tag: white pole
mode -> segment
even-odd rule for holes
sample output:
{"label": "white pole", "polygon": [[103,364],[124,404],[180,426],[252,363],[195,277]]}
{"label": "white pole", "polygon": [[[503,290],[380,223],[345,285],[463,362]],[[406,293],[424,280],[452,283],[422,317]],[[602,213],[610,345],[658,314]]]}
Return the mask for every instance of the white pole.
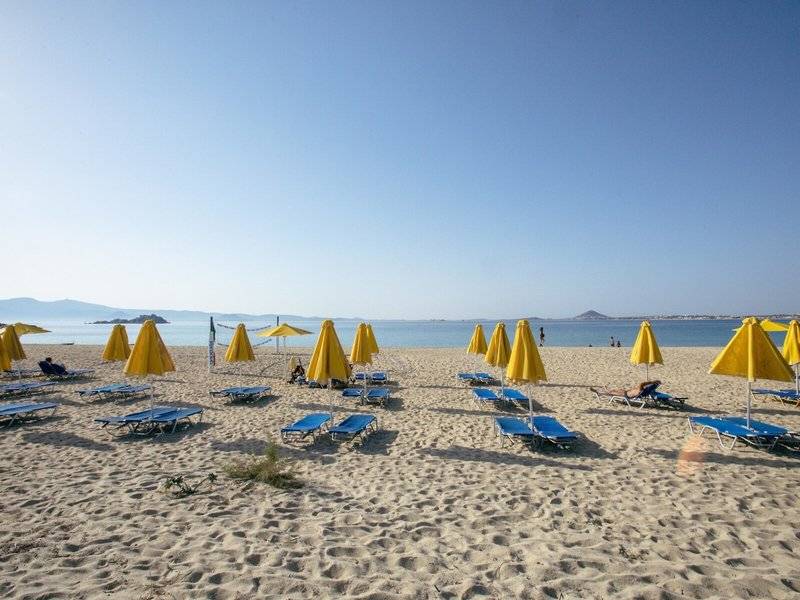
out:
{"label": "white pole", "polygon": [[751,398],[752,394],[751,387],[751,383],[748,378],[747,385],[747,415],[746,419],[747,423],[747,428],[750,429],[751,419]]}
{"label": "white pole", "polygon": [[333,397],[332,378],[328,379],[329,396],[330,406],[330,411],[331,423],[333,426],[334,416]]}
{"label": "white pole", "polygon": [[529,418],[530,426],[532,430],[533,428],[533,421],[532,398],[532,393],[531,391],[533,386],[529,383],[528,388]]}

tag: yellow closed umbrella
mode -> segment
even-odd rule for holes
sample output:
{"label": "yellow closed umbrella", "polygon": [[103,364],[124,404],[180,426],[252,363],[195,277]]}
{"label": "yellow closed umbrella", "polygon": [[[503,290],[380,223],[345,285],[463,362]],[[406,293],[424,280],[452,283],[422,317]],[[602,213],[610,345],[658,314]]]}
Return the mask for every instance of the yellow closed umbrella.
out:
{"label": "yellow closed umbrella", "polygon": [[651,324],[646,320],[641,323],[639,331],[630,356],[630,362],[634,365],[646,364],[646,379],[649,379],[649,366],[655,364],[663,364],[663,359],[655,337],[652,331]]}
{"label": "yellow closed umbrella", "polygon": [[[126,375],[138,377],[146,377],[150,375],[162,375],[166,372],[175,371],[175,366],[153,320],[146,320],[139,332],[133,348],[123,370]],[[153,410],[153,390],[152,385],[150,389],[151,410]]]}
{"label": "yellow closed umbrella", "polygon": [[474,331],[467,348],[467,353],[479,355],[487,353],[487,345],[484,334],[483,328],[481,324],[477,324],[474,329]]}
{"label": "yellow closed umbrella", "polygon": [[9,358],[12,361],[17,361],[26,359],[26,355],[20,342],[15,326],[6,326],[2,335],[2,340]]}
{"label": "yellow closed umbrella", "polygon": [[709,373],[714,374],[746,378],[747,382],[747,427],[750,428],[751,400],[752,395],[751,390],[752,382],[758,379],[763,379],[783,381],[792,381],[794,374],[784,358],[754,317],[750,317],[743,320],[742,325],[736,332],[729,342],[712,363]]}
{"label": "yellow closed umbrella", "polygon": [[12,362],[6,349],[2,338],[0,335],[0,372],[5,371],[10,371],[12,367]]}
{"label": "yellow closed umbrella", "polygon": [[237,326],[234,334],[226,352],[224,359],[227,362],[234,362],[255,361],[254,353],[244,324],[240,322]]}
{"label": "yellow closed umbrella", "polygon": [[120,324],[116,324],[112,329],[102,356],[103,360],[113,362],[127,360],[131,352],[127,331],[124,325]]}
{"label": "yellow closed umbrella", "polygon": [[367,335],[370,347],[370,352],[373,354],[379,354],[379,349],[376,338],[373,331],[371,324],[367,323],[366,325]]}
{"label": "yellow closed umbrella", "polygon": [[18,336],[21,336],[27,334],[36,334],[49,333],[50,331],[36,325],[17,322],[13,326]]}
{"label": "yellow closed umbrella", "polygon": [[[506,372],[506,376],[510,381],[532,384],[547,380],[545,370],[537,347],[534,341],[528,320],[519,320],[516,327],[514,342],[509,358]],[[532,424],[533,415],[532,406],[532,395],[529,391],[529,416]]]}
{"label": "yellow closed umbrella", "polygon": [[496,326],[490,339],[484,359],[486,363],[499,368],[501,372],[501,389],[503,385],[503,372],[508,364],[511,350],[510,345],[505,328],[505,323],[499,322]]}
{"label": "yellow closed umbrella", "polygon": [[[332,395],[332,380],[336,379],[346,381],[350,379],[351,369],[347,361],[334,327],[333,320],[324,320],[321,325],[320,332],[308,366],[307,378],[319,383],[327,381],[329,390]],[[333,403],[331,394],[331,417],[333,420]]]}
{"label": "yellow closed umbrella", "polygon": [[795,391],[800,395],[800,323],[796,320],[791,320],[788,326],[788,331],[782,349],[782,354],[787,363],[794,366],[795,374],[795,382],[796,386]]}
{"label": "yellow closed umbrella", "polygon": [[[364,366],[372,363],[372,354],[370,340],[366,323],[360,323],[357,327],[350,354],[350,362],[354,365],[360,365]],[[367,382],[368,378],[365,368],[364,373],[364,398],[366,398],[367,392]]]}

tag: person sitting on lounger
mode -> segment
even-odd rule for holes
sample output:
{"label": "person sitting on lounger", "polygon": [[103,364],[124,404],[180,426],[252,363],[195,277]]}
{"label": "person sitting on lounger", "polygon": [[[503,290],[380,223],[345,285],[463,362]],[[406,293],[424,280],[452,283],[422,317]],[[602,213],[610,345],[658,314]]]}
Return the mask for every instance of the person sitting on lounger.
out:
{"label": "person sitting on lounger", "polygon": [[64,365],[54,363],[51,357],[46,357],[45,360],[50,366],[54,374],[61,375],[67,374],[67,370]]}
{"label": "person sitting on lounger", "polygon": [[645,381],[640,383],[632,389],[602,389],[590,387],[590,391],[603,396],[616,396],[628,398],[630,399],[639,397],[645,388],[652,386],[658,387],[661,383],[659,380],[653,380],[651,381]]}
{"label": "person sitting on lounger", "polygon": [[295,367],[291,373],[289,383],[297,383],[305,380],[305,370],[299,362]]}

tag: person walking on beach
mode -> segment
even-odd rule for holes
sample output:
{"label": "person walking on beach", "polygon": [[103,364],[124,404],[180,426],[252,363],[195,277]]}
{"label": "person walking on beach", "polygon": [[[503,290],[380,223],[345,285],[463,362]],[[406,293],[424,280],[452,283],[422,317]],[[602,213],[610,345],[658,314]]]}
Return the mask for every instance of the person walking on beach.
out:
{"label": "person walking on beach", "polygon": [[614,337],[612,335],[610,338],[610,347],[614,347],[615,345],[614,341]]}
{"label": "person walking on beach", "polygon": [[543,327],[540,327],[539,333],[540,343],[540,347],[542,347],[544,343],[545,339],[545,335]]}

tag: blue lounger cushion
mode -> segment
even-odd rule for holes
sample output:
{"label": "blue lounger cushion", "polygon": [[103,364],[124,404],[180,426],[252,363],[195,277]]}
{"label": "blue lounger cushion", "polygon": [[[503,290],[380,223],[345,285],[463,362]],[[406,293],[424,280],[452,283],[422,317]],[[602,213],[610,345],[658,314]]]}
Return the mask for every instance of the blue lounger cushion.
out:
{"label": "blue lounger cushion", "polygon": [[501,393],[502,397],[508,400],[512,400],[516,401],[527,402],[528,398],[521,392],[513,388],[502,388]]}
{"label": "blue lounger cushion", "polygon": [[346,388],[342,390],[342,397],[361,397],[364,391],[363,388]]}
{"label": "blue lounger cushion", "polygon": [[39,411],[46,410],[52,410],[54,414],[59,405],[58,403],[25,403],[21,404],[12,404],[0,405],[0,418],[9,418],[7,425],[8,427],[20,419],[25,417],[30,416]]}
{"label": "blue lounger cushion", "polygon": [[793,390],[778,390],[764,389],[758,388],[760,389],[753,389],[751,393],[758,395],[768,395],[776,397],[781,399],[796,400],[800,400],[800,394]]}
{"label": "blue lounger cushion", "polygon": [[367,397],[369,399],[387,399],[390,395],[390,390],[387,388],[371,388],[368,390]]}
{"label": "blue lounger cushion", "polygon": [[532,419],[532,426],[536,435],[548,441],[558,444],[568,444],[575,441],[579,438],[578,434],[568,429],[555,418],[550,416],[534,416]]}
{"label": "blue lounger cushion", "polygon": [[198,407],[188,407],[184,408],[179,408],[165,413],[161,413],[153,416],[151,420],[152,422],[161,423],[167,423],[176,422],[183,419],[203,413],[203,409]]}
{"label": "blue lounger cushion", "polygon": [[504,417],[495,417],[495,422],[498,432],[502,435],[511,438],[521,438],[529,441],[533,439],[534,433],[526,422],[520,419],[513,417]]}
{"label": "blue lounger cushion", "polygon": [[[707,429],[716,433],[721,447],[727,450],[732,450],[737,440],[742,440],[754,446],[761,448],[770,448],[774,446],[780,436],[761,434],[752,428],[750,429],[735,422],[722,418],[718,418],[707,416],[688,417],[690,429],[694,433],[696,426],[700,430],[696,432],[699,436]],[[727,437],[732,439],[730,446],[725,446],[721,437]]]}
{"label": "blue lounger cushion", "polygon": [[297,434],[306,435],[315,432],[324,426],[331,418],[330,413],[314,413],[305,416],[292,424],[281,429],[282,436],[288,434]]}
{"label": "blue lounger cushion", "polygon": [[113,393],[122,388],[128,387],[128,384],[120,383],[115,384],[111,384],[83,390],[78,390],[78,394],[82,396],[89,396],[102,394],[107,393]]}
{"label": "blue lounger cushion", "polygon": [[332,439],[339,437],[347,439],[351,439],[365,432],[377,420],[374,415],[364,414],[354,414],[347,417],[334,427],[329,429],[329,433]]}
{"label": "blue lounger cushion", "polygon": [[286,432],[307,433],[318,429],[330,420],[330,413],[314,413],[305,416],[292,424],[281,429],[281,432]]}
{"label": "blue lounger cushion", "polygon": [[492,375],[488,373],[482,372],[476,372],[475,374],[476,378],[484,380],[492,380],[494,379]]}
{"label": "blue lounger cushion", "polygon": [[383,372],[375,372],[371,373],[370,378],[375,382],[385,381],[389,378],[388,377],[387,373]]}
{"label": "blue lounger cushion", "polygon": [[476,374],[474,373],[459,372],[458,374],[457,372],[457,378],[461,380],[470,381],[476,379],[477,379]]}
{"label": "blue lounger cushion", "polygon": [[485,388],[476,388],[472,390],[473,396],[477,401],[488,402],[494,402],[498,401],[502,399],[495,391]]}
{"label": "blue lounger cushion", "polygon": [[155,417],[175,411],[174,407],[160,406],[154,408],[136,412],[121,416],[101,417],[93,419],[94,421],[105,425],[112,424],[122,425],[140,423],[151,420]]}
{"label": "blue lounger cushion", "polygon": [[[790,433],[788,429],[779,426],[751,419],[749,429],[758,434],[765,437],[780,437]],[[722,417],[722,420],[747,428],[747,419],[744,417],[729,416],[725,417]]]}

